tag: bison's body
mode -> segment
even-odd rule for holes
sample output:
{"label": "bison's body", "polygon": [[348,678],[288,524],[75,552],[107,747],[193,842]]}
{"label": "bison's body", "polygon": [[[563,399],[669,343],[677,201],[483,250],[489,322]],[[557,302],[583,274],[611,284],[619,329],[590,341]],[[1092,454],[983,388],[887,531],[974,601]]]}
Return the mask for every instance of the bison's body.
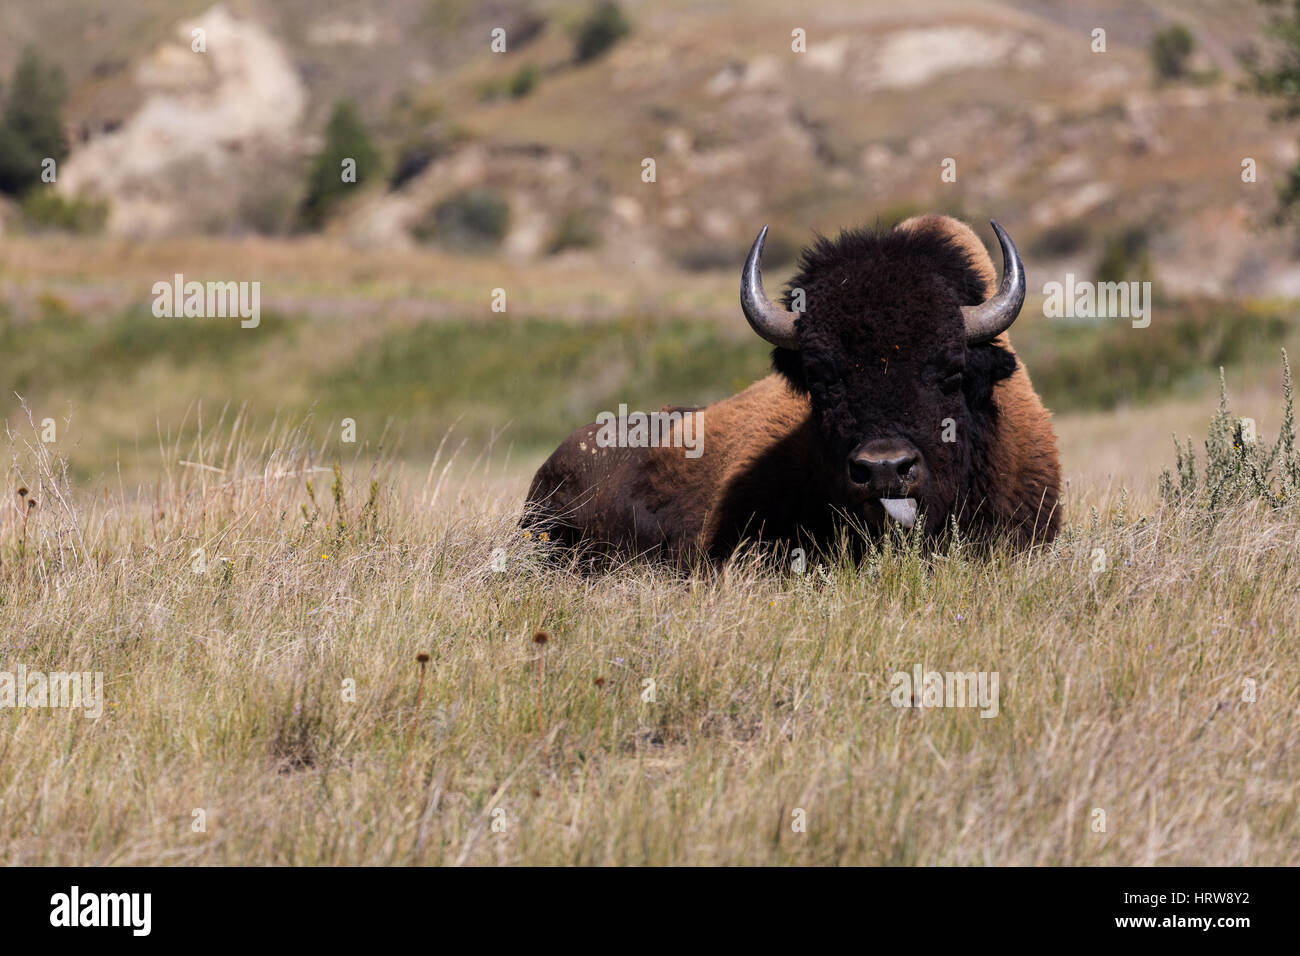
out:
{"label": "bison's body", "polygon": [[[944,216],[910,220],[889,233],[847,232],[808,251],[791,287],[806,294],[807,311],[792,323],[764,297],[756,269],[762,235],[747,267],[746,314],[759,332],[776,343],[773,373],[736,395],[701,409],[680,410],[702,439],[702,455],[690,458],[680,442],[661,441],[659,447],[606,447],[595,422],[572,433],[540,468],[531,484],[523,523],[561,541],[680,558],[701,554],[721,560],[746,539],[814,546],[828,541],[845,519],[870,529],[920,510],[929,534],[942,533],[954,520],[965,537],[986,540],[1003,533],[1021,547],[1052,539],[1058,528],[1059,465],[1050,420],[1005,335],[1007,305],[998,305],[994,264],[970,228]],[[971,315],[981,309],[1003,312],[998,326]]]}

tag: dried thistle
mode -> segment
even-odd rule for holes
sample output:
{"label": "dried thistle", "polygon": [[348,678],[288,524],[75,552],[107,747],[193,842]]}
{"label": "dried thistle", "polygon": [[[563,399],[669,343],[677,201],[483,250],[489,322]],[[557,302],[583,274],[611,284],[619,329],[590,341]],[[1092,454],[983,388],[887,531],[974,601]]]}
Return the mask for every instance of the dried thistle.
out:
{"label": "dried thistle", "polygon": [[408,751],[413,742],[416,724],[421,709],[426,669],[431,656],[425,652],[420,652],[415,656],[419,666],[419,680],[415,705],[408,733]]}
{"label": "dried thistle", "polygon": [[[29,516],[37,508],[37,501],[33,498],[28,497],[29,489],[25,486],[19,486],[16,491],[20,502],[19,507],[22,520],[20,548],[19,553],[20,559],[25,557],[26,551],[27,527]],[[26,508],[22,508],[22,501],[26,501]]]}
{"label": "dried thistle", "polygon": [[538,629],[531,640],[541,648],[541,652],[538,658],[538,675],[537,679],[538,707],[538,726],[540,735],[545,739],[544,706],[543,692],[545,667],[545,648],[550,639],[550,635],[546,631]]}
{"label": "dried thistle", "polygon": [[606,684],[606,678],[602,676],[596,676],[593,682],[597,690],[597,709],[596,732],[596,744],[599,748],[601,737],[602,694],[600,692]]}

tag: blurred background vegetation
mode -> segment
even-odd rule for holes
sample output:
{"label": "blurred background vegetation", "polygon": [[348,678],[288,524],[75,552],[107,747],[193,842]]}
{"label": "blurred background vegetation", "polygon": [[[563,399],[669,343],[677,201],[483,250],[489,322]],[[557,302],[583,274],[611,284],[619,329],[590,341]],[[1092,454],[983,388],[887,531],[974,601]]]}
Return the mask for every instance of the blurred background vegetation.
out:
{"label": "blurred background vegetation", "polygon": [[[0,392],[11,429],[21,394],[38,418],[56,417],[72,468],[83,479],[148,478],[158,443],[193,435],[202,416],[240,407],[258,421],[311,414],[327,443],[342,418],[355,418],[362,447],[394,442],[411,461],[426,460],[448,431],[470,449],[509,448],[521,470],[601,409],[701,403],[730,394],[766,372],[768,350],[746,330],[736,305],[737,270],[758,226],[772,224],[766,264],[775,289],[813,234],[935,211],[1007,226],[1025,253],[1032,293],[1014,340],[1061,429],[1068,472],[1098,481],[1164,460],[1168,433],[1203,421],[1221,364],[1240,402],[1265,422],[1276,415],[1276,350],[1296,339],[1300,252],[1288,222],[1299,192],[1300,38],[1293,5],[1239,0],[942,3],[832,2],[793,12],[782,3],[381,0],[362,9],[334,0],[52,2],[34,6],[0,0]],[[1149,329],[1123,321],[1044,319],[1038,290],[1072,272],[1080,280],[1152,282],[1158,295]],[[255,331],[228,320],[155,318],[150,288],[178,272],[188,279],[261,282],[263,319]],[[956,161],[956,182],[940,178],[944,160]],[[804,31],[806,52],[792,51],[793,30]],[[504,313],[491,309],[498,288],[509,302]]]}

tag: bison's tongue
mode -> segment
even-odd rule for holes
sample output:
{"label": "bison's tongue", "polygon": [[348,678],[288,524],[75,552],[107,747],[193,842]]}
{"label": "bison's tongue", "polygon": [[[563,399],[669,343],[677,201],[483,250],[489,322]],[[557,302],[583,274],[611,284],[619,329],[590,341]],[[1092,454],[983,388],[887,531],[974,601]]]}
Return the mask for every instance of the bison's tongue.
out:
{"label": "bison's tongue", "polygon": [[915,522],[917,511],[917,504],[914,498],[881,498],[880,502],[887,514],[905,528],[911,528]]}

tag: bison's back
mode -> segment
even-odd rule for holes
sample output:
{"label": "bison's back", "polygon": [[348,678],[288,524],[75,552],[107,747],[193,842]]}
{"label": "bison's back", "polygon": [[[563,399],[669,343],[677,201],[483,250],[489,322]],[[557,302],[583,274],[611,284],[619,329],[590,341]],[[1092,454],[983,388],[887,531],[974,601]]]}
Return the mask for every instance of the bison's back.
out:
{"label": "bison's back", "polygon": [[717,554],[739,539],[738,528],[758,529],[788,523],[783,514],[798,497],[790,492],[807,489],[807,456],[790,449],[790,435],[808,427],[808,402],[793,393],[778,376],[771,375],[734,396],[701,409],[680,410],[684,418],[677,428],[689,424],[699,445],[699,457],[690,457],[684,442],[665,443],[658,447],[604,447],[597,441],[601,426],[593,422],[571,433],[538,470],[529,489],[522,526],[547,533],[553,539],[639,553],[648,552],[677,557],[701,553]]}

